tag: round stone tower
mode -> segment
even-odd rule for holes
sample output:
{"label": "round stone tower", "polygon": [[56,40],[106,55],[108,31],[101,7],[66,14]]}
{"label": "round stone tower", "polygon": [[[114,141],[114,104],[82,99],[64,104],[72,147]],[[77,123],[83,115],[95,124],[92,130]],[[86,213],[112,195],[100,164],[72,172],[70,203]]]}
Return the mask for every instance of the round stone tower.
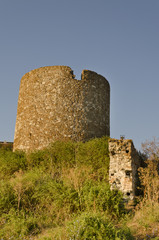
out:
{"label": "round stone tower", "polygon": [[110,126],[109,122],[110,116],[110,87],[108,81],[102,76],[92,71],[84,70],[82,71],[81,80],[76,80],[71,68],[66,66],[51,66],[49,67],[44,67],[30,71],[22,77],[20,86],[18,104],[16,124],[15,129],[14,144],[13,149],[16,150],[16,149],[28,151],[38,149],[42,149],[48,146],[52,141],[61,140],[86,141],[95,137],[110,136]]}

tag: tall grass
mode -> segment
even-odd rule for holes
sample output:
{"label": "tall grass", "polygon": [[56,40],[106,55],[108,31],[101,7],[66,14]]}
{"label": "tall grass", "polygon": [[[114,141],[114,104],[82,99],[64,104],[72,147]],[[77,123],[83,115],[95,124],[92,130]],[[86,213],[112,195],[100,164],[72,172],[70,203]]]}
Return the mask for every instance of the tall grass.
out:
{"label": "tall grass", "polygon": [[[85,143],[63,142],[57,142],[53,143],[46,149],[26,154],[22,152],[13,152],[9,149],[0,149],[0,239],[67,239],[101,239],[106,236],[109,239],[123,239],[124,233],[130,235],[127,230],[117,229],[112,224],[120,219],[123,213],[122,194],[116,191],[111,191],[108,184],[109,157],[108,146],[108,139],[104,137],[100,139],[94,139]],[[78,227],[73,224],[78,221],[81,226],[79,236],[77,235],[75,230],[72,234],[69,230]],[[89,221],[89,227],[87,231],[85,229]]]}
{"label": "tall grass", "polygon": [[135,209],[133,218],[131,220],[128,224],[128,226],[133,230],[131,231],[137,232],[137,236],[141,236],[141,239],[159,239],[159,160],[158,156],[159,151],[158,147],[159,145],[153,141],[151,142],[147,142],[143,145],[145,150],[145,152],[147,155],[147,162],[146,160],[147,167],[139,169],[139,175],[143,196],[140,197],[139,202]]}

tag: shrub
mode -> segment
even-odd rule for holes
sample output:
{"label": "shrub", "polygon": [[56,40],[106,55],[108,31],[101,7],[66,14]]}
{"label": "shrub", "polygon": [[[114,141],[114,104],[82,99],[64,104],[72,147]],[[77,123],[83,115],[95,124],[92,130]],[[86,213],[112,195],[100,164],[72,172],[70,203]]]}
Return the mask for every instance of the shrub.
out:
{"label": "shrub", "polygon": [[143,196],[139,199],[139,203],[136,207],[135,212],[133,217],[129,223],[129,225],[134,231],[139,232],[143,239],[158,239],[154,237],[157,237],[159,234],[159,230],[158,232],[159,226],[159,142],[155,139],[152,141],[147,141],[143,144],[142,145],[144,153],[147,158],[148,159],[144,162],[146,163],[146,167],[142,168],[139,169],[139,175]]}
{"label": "shrub", "polygon": [[140,168],[139,171],[140,180],[144,195],[142,202],[143,201],[148,201],[152,203],[159,203],[159,177],[158,170],[159,162],[155,160],[147,160],[147,167],[145,168]]}
{"label": "shrub", "polygon": [[35,208],[34,204],[35,204],[32,199],[32,195],[34,194],[36,185],[41,179],[43,175],[42,174],[40,169],[36,169],[35,167],[35,169],[30,171],[24,172],[21,170],[15,173],[13,177],[10,179],[10,183],[14,192],[14,194],[16,197],[17,207],[16,205],[16,210],[20,210],[31,211]]}
{"label": "shrub", "polygon": [[82,213],[82,214],[70,222],[68,223],[67,228],[68,239],[81,240],[86,240],[84,239],[91,240],[111,240],[120,240],[120,239],[124,240],[129,239],[129,240],[133,239],[128,228],[122,229],[116,229],[110,220],[110,219],[107,218],[98,214],[92,213]]}
{"label": "shrub", "polygon": [[76,159],[79,164],[83,163],[87,165],[92,166],[95,171],[104,167],[105,168],[105,172],[106,174],[108,173],[109,165],[109,158],[108,143],[108,139],[107,137],[103,137],[101,138],[96,138],[84,143],[77,143],[77,147],[76,145],[77,151],[76,149],[77,154]]}
{"label": "shrub", "polygon": [[110,216],[113,218],[117,218],[121,217],[124,209],[124,207],[122,203],[123,201],[123,195],[119,192],[115,190],[113,190],[111,191],[109,186],[107,183],[103,182],[88,181],[83,188],[83,196],[87,211],[91,211],[92,209],[96,212],[105,212]]}
{"label": "shrub", "polygon": [[75,145],[77,144],[71,141],[61,142],[62,141],[57,141],[53,143],[52,143],[48,149],[48,157],[50,161],[51,167],[57,168],[66,167],[73,167],[75,164]]}
{"label": "shrub", "polygon": [[19,151],[13,153],[11,150],[5,149],[0,149],[0,179],[3,179],[12,176],[14,173],[15,172],[21,169],[24,170],[27,168],[25,153],[21,152],[17,152]]}
{"label": "shrub", "polygon": [[28,168],[31,169],[35,167],[37,168],[38,167],[47,166],[46,156],[46,152],[43,150],[38,150],[27,154],[26,156],[27,164]]}
{"label": "shrub", "polygon": [[[10,239],[14,239],[18,240],[25,239],[24,237],[28,235],[34,235],[40,232],[40,228],[38,223],[38,219],[31,214],[27,214],[27,216],[24,211],[18,212],[13,209],[11,209],[9,213],[6,215],[4,214],[1,218],[1,223],[2,221],[0,232],[0,239],[6,240]],[[4,219],[3,223],[2,220],[2,219]]]}
{"label": "shrub", "polygon": [[10,209],[16,206],[16,197],[14,193],[13,189],[11,185],[8,181],[4,180],[1,180],[0,183],[0,216],[4,213],[8,213]]}
{"label": "shrub", "polygon": [[47,229],[51,229],[52,235],[48,235],[48,239],[55,239],[67,239],[67,229],[64,224],[71,220],[70,226],[73,226],[73,220],[77,215],[83,229],[88,224],[88,233],[84,231],[82,236],[87,237],[99,237],[99,239],[108,233],[108,236],[118,236],[117,231],[104,215],[114,220],[119,219],[122,214],[123,206],[121,205],[122,195],[116,191],[111,191],[108,185],[108,168],[109,164],[108,151],[108,139],[104,137],[100,139],[94,139],[86,143],[60,142],[59,141],[51,144],[48,149],[25,154],[21,152],[14,153],[7,149],[0,149],[0,175],[1,179],[0,186],[0,209],[1,213],[0,218],[1,227],[0,232],[0,238],[7,239],[13,237],[13,239],[27,239],[31,235],[39,234]]}

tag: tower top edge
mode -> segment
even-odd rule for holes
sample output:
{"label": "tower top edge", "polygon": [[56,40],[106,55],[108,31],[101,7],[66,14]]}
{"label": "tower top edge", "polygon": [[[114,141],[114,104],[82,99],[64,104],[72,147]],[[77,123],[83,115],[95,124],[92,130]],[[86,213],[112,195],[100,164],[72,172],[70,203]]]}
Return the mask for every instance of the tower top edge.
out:
{"label": "tower top edge", "polygon": [[[55,71],[59,72],[57,71],[63,72],[64,75],[66,73],[72,75],[72,78],[76,80],[79,80],[77,79],[75,77],[74,72],[71,67],[62,65],[55,65],[53,66],[46,66],[34,69],[24,74],[22,78],[28,76],[29,78],[29,75],[39,74],[41,72]],[[94,71],[86,69],[84,69],[81,74],[81,78],[80,80],[85,80],[96,77],[99,79],[100,78],[108,82],[108,84],[109,84],[108,80],[103,76]]]}

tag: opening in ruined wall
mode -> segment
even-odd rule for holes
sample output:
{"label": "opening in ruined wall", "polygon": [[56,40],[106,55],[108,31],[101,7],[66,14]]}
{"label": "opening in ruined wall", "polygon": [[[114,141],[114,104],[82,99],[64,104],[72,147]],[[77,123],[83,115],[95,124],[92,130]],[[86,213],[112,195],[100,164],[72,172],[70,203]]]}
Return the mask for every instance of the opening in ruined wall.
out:
{"label": "opening in ruined wall", "polygon": [[128,170],[126,170],[125,173],[126,177],[129,178],[131,177],[132,171]]}
{"label": "opening in ruined wall", "polygon": [[128,196],[132,195],[132,191],[127,191],[129,192],[126,192],[127,197]]}
{"label": "opening in ruined wall", "polygon": [[112,151],[110,152],[113,157],[115,154],[115,153],[116,152]]}
{"label": "opening in ruined wall", "polygon": [[75,79],[79,81],[82,80],[82,73],[79,71],[75,72],[77,73],[76,75],[72,69],[71,73],[74,80]]}

